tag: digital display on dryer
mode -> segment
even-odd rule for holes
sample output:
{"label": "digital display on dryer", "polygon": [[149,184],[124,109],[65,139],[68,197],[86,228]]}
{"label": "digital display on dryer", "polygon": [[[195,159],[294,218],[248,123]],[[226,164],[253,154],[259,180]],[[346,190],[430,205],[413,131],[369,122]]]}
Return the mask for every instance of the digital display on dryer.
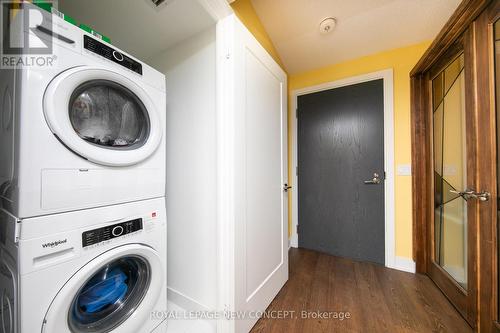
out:
{"label": "digital display on dryer", "polygon": [[143,222],[142,218],[120,223],[113,225],[88,231],[85,231],[82,235],[82,246],[86,247],[106,241],[126,235],[143,229]]}

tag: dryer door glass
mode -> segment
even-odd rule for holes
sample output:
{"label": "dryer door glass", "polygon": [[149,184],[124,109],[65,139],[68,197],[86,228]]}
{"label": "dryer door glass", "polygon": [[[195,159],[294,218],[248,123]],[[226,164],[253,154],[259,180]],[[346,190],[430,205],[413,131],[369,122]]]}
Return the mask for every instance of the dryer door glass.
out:
{"label": "dryer door glass", "polygon": [[92,144],[114,149],[135,149],[143,145],[148,138],[150,129],[150,122],[147,110],[139,98],[127,88],[117,83],[106,80],[92,80],[84,83],[77,87],[70,98],[69,113],[71,124],[78,135],[84,140]]}
{"label": "dryer door glass", "polygon": [[75,333],[100,333],[109,332],[118,326],[134,313],[148,291],[151,279],[151,269],[149,264],[143,257],[135,256],[126,256],[108,263],[84,283],[74,298],[68,314],[68,321],[71,331]]}

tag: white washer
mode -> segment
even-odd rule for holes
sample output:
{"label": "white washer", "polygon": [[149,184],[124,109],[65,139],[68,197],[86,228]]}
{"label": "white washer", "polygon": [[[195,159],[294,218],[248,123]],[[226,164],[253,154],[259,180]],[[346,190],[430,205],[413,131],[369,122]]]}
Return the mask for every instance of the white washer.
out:
{"label": "white washer", "polygon": [[[0,80],[1,115],[0,120],[0,196],[4,208],[19,218],[25,218],[161,197],[165,194],[165,121],[166,103],[164,75],[113,46],[98,39],[55,15],[40,10],[43,21],[34,29],[15,28],[13,34],[20,44],[24,37],[37,38],[52,45],[51,57],[53,66],[21,65],[15,69],[1,69]],[[22,26],[22,15],[16,15],[14,27]],[[24,2],[24,8],[37,11],[38,7]]]}
{"label": "white washer", "polygon": [[29,219],[20,221],[11,217],[3,210],[0,214],[3,225],[9,225],[2,232],[2,259],[0,263],[0,279],[2,308],[0,306],[0,333],[92,333],[107,332],[111,333],[166,332],[166,322],[162,320],[167,307],[166,274],[166,223],[164,198],[133,203]]}

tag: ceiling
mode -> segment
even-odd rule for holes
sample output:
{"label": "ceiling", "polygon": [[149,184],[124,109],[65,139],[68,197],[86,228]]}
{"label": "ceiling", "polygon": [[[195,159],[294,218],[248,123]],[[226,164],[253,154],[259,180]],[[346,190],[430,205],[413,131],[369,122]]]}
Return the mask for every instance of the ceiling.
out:
{"label": "ceiling", "polygon": [[148,0],[59,0],[59,10],[75,19],[78,23],[82,23],[109,37],[114,45],[140,59],[145,61],[183,40],[192,36],[214,25],[214,20],[199,3],[198,0],[171,0],[157,8]]}
{"label": "ceiling", "polygon": [[[434,38],[462,0],[269,0],[250,0],[274,44],[287,70],[291,74],[318,68],[386,50],[414,44]],[[325,35],[319,34],[319,23],[325,18],[331,16],[337,19],[337,25],[332,33]]]}

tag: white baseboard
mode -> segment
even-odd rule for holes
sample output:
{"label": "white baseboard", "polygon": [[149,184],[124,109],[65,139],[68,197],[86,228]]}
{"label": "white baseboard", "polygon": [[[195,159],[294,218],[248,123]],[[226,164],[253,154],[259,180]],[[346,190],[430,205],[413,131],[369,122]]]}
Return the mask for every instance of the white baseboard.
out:
{"label": "white baseboard", "polygon": [[200,303],[186,295],[172,288],[168,287],[167,290],[167,296],[168,300],[178,306],[187,311],[211,311],[212,309],[205,305]]}
{"label": "white baseboard", "polygon": [[[167,294],[169,306],[169,311],[182,312],[208,312],[212,311],[208,307],[185,295],[169,287],[167,289]],[[206,320],[202,319],[192,320],[181,320],[183,319],[172,322],[172,320],[167,320],[169,329],[168,332],[172,331],[175,332],[198,332],[209,333],[217,331],[217,320]]]}
{"label": "white baseboard", "polygon": [[394,256],[394,261],[391,265],[387,265],[388,268],[390,268],[394,269],[411,273],[415,273],[416,269],[414,260],[408,258],[396,256],[395,258]]}

